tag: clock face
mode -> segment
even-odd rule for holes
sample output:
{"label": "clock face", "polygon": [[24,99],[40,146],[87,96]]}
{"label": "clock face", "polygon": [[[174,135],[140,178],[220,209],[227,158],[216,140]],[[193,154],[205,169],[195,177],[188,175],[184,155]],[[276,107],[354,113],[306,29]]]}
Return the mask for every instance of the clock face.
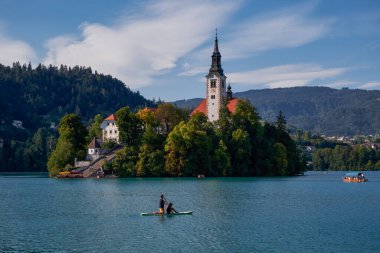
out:
{"label": "clock face", "polygon": [[214,88],[212,88],[210,89],[211,93],[215,93],[216,91],[216,89]]}

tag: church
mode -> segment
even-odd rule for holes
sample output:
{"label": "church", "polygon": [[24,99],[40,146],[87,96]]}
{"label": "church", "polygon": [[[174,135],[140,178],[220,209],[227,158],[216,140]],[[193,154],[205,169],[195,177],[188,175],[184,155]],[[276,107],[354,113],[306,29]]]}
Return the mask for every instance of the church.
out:
{"label": "church", "polygon": [[232,93],[231,86],[226,87],[226,80],[227,78],[224,74],[221,64],[221,55],[219,51],[217,32],[215,35],[214,50],[212,56],[211,67],[209,71],[208,75],[206,75],[206,97],[191,114],[192,115],[199,112],[205,114],[210,122],[216,122],[219,118],[219,112],[224,99],[227,99],[227,107],[230,112],[234,113],[236,108],[237,99],[232,97]]}

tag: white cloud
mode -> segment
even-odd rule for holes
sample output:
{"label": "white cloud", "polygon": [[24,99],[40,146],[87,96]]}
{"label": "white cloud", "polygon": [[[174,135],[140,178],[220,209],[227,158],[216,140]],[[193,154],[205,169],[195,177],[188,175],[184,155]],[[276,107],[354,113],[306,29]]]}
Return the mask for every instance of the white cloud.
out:
{"label": "white cloud", "polygon": [[210,1],[203,1],[183,3],[172,1],[151,1],[149,6],[139,11],[139,17],[145,18],[126,17],[117,25],[110,27],[99,24],[85,24],[81,25],[82,34],[81,38],[74,38],[70,36],[63,36],[51,39],[46,44],[48,51],[44,63],[56,65],[62,64],[90,66],[97,71],[111,75],[122,80],[130,87],[135,89],[153,83],[153,77],[175,67],[179,59],[196,48],[206,40],[210,38],[210,32],[224,21],[227,14],[236,8],[236,3],[225,2],[216,4]]}
{"label": "white cloud", "polygon": [[[222,38],[219,42],[221,51],[223,57],[223,61],[246,58],[261,52],[275,49],[292,48],[307,44],[319,39],[327,35],[332,23],[332,18],[321,18],[315,19],[310,17],[311,13],[315,8],[314,2],[307,2],[309,3],[293,6],[295,7],[280,10],[258,16],[252,15],[253,17],[240,24],[236,25],[231,29],[233,32],[222,34]],[[202,48],[192,54],[193,65],[203,63],[209,60],[210,52],[210,48]],[[194,66],[194,72],[190,69],[185,72],[188,75],[195,75],[199,73],[195,70],[200,67]]]}
{"label": "white cloud", "polygon": [[318,80],[322,80],[328,78],[335,77],[341,74],[347,70],[346,68],[335,68],[325,69],[320,66],[316,64],[292,64],[288,65],[284,65],[260,69],[251,71],[241,72],[229,73],[229,80],[233,83],[241,85],[265,85],[271,88],[285,87],[302,86],[308,84],[313,81]]}
{"label": "white cloud", "polygon": [[273,49],[297,47],[314,41],[321,38],[327,34],[332,19],[314,19],[309,17],[311,12],[314,8],[314,5],[307,4],[276,12],[270,14],[262,17],[250,19],[235,29],[235,32],[230,34],[231,37],[224,47],[224,52],[225,58],[239,58],[251,55],[258,52]]}
{"label": "white cloud", "polygon": [[36,54],[32,47],[28,44],[24,42],[19,40],[15,40],[4,35],[4,34],[0,33],[0,64],[6,65],[10,65],[15,62],[20,62],[21,64],[31,62],[35,62],[36,58]]}
{"label": "white cloud", "polygon": [[373,82],[369,82],[362,85],[357,88],[364,89],[380,89],[380,81],[371,81]]}
{"label": "white cloud", "polygon": [[184,69],[186,70],[178,74],[180,76],[193,76],[197,75],[202,74],[206,75],[210,67],[208,66],[203,66],[191,68],[190,66],[186,66],[188,67]]}

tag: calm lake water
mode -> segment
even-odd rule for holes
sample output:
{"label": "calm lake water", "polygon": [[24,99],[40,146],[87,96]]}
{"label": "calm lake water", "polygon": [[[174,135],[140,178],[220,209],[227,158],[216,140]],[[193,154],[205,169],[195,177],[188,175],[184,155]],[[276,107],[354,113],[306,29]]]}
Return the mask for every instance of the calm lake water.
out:
{"label": "calm lake water", "polygon": [[[59,180],[33,176],[0,176],[0,252],[380,252],[380,172],[366,172],[369,182],[365,183],[341,183],[342,172],[324,173],[314,172],[300,177],[273,178],[193,179],[71,179]],[[142,217],[139,213],[158,210],[159,196],[162,192],[178,211],[194,210],[193,215],[166,217]]]}

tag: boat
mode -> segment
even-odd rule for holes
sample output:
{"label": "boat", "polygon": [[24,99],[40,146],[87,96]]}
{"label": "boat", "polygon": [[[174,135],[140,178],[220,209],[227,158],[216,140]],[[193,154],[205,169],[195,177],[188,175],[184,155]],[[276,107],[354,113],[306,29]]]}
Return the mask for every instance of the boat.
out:
{"label": "boat", "polygon": [[368,178],[367,180],[362,172],[349,172],[351,173],[346,173],[346,175],[342,178],[343,182],[367,182],[368,180]]}
{"label": "boat", "polygon": [[169,213],[171,214],[165,213],[154,212],[146,213],[141,213],[141,216],[167,216],[184,215],[190,215],[194,212],[192,211],[183,211],[185,212]]}

